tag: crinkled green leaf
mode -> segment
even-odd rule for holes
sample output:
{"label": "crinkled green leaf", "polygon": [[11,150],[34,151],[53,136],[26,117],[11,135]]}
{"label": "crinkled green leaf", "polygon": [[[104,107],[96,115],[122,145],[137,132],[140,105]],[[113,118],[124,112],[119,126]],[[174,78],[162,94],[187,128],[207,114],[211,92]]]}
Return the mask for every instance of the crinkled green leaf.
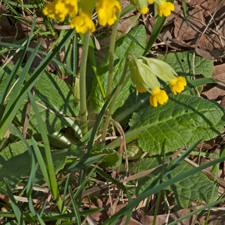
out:
{"label": "crinkled green leaf", "polygon": [[122,161],[120,156],[118,152],[104,145],[96,145],[92,147],[91,152],[91,153],[93,156],[102,154],[106,154],[106,156],[104,157],[99,165],[100,167],[109,168],[114,168],[118,167],[121,163]]}
{"label": "crinkled green leaf", "polygon": [[[171,53],[167,54],[165,58],[160,56],[158,59],[164,59],[162,60],[170,64],[176,72],[180,75],[187,74],[185,75],[193,76],[193,55],[194,51],[185,51],[187,52],[183,52]],[[194,62],[195,68],[195,75],[197,75],[201,74],[208,78],[212,77],[212,72],[214,65],[212,60],[204,58],[195,54],[195,58]]]}
{"label": "crinkled green leaf", "polygon": [[[119,82],[124,68],[126,56],[128,52],[132,52],[141,55],[143,54],[143,49],[139,46],[145,46],[146,40],[146,32],[144,26],[140,25],[132,29],[128,34],[137,40],[140,44],[135,43],[131,38],[127,37],[122,38],[117,41],[115,46],[114,63],[114,75],[112,89],[113,90]],[[91,91],[89,98],[89,110],[101,112],[100,111],[106,101],[103,98],[96,78],[94,78]],[[105,94],[106,92],[108,80],[108,74],[109,54],[107,54],[103,61],[100,65],[98,69],[98,75],[100,78]],[[124,101],[125,101],[129,94],[129,88],[132,82],[129,76],[125,81],[122,89],[117,100],[114,110],[123,105]]]}
{"label": "crinkled green leaf", "polygon": [[[193,57],[194,51],[186,51],[188,52],[169,53],[163,60],[171,65],[178,74],[178,75],[183,76],[189,81],[196,79],[196,75],[201,75],[201,74],[208,78],[212,78],[212,72],[214,65],[212,60],[204,58],[195,54],[195,58],[194,55]],[[198,93],[197,93],[195,89],[190,90],[185,93],[186,94],[195,95],[193,96],[197,96],[199,95],[197,94],[202,92],[203,88],[203,87],[197,87]],[[157,58],[162,59],[162,56]],[[193,69],[193,63],[194,65],[194,72]],[[193,75],[194,73],[195,77]],[[194,63],[193,61],[194,58]]]}
{"label": "crinkled green leaf", "polygon": [[[206,100],[201,98],[182,94],[174,95],[171,94],[167,103],[161,106],[155,107],[150,106],[134,114],[129,124],[131,129],[126,134],[126,143],[137,140],[140,148],[144,151],[149,152],[152,154],[159,154],[164,147],[167,152],[173,151],[180,147],[194,143],[197,139],[202,138],[206,140],[210,139],[222,133],[221,121],[223,125],[225,123],[220,120],[224,113],[223,109],[220,105],[213,101]],[[113,148],[119,145],[120,139],[118,139],[110,143],[108,146]]]}
{"label": "crinkled green leaf", "polygon": [[[204,200],[208,203],[211,201],[215,201],[218,195],[218,191],[216,188],[211,200],[211,198],[213,187],[213,181],[209,179],[206,175],[201,172],[198,172],[174,184],[175,185],[168,186],[167,190],[173,191],[177,205],[183,208],[188,208],[192,202],[198,199]],[[136,194],[138,195],[144,191],[155,179],[161,175],[162,168],[158,168],[149,174],[143,177],[138,180],[138,185],[136,189]],[[145,158],[140,160],[139,167],[139,172],[147,170],[153,168],[162,163],[162,159],[159,157],[152,158]],[[189,170],[193,169],[193,166],[184,161],[180,165],[173,170],[168,177],[164,178],[163,182],[171,179]],[[170,167],[173,161],[165,166],[165,170]]]}
{"label": "crinkled green leaf", "polygon": [[[22,177],[30,175],[30,157],[28,153],[27,148],[23,141],[18,141],[18,142],[8,145],[8,147],[4,149],[0,152],[0,193],[5,195],[6,191],[6,187],[4,181],[4,177],[8,179],[9,183],[12,188],[15,188],[17,184],[18,184]],[[80,153],[78,153],[83,151],[75,147],[68,149],[52,150],[52,156],[54,164],[55,172],[57,174],[59,170],[63,168],[66,162],[67,157],[71,157],[80,158]],[[37,144],[43,156],[45,161],[45,150],[42,144]],[[36,173],[36,177],[40,179],[43,177],[39,168]],[[31,141],[27,140],[31,147],[32,146]]]}

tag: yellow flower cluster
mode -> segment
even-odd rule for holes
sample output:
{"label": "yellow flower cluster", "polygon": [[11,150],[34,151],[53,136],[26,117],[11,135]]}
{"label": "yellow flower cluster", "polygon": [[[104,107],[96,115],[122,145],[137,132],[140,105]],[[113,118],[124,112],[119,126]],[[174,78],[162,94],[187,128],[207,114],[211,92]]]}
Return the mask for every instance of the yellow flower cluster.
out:
{"label": "yellow flower cluster", "polygon": [[[118,0],[89,0],[89,2],[86,8],[83,0],[79,0],[54,0],[53,2],[47,3],[43,10],[44,14],[54,19],[58,19],[60,23],[63,22],[68,14],[72,19],[70,23],[72,29],[75,28],[77,32],[84,33],[88,31],[93,32],[95,31],[95,24],[91,19],[91,15],[94,8],[95,2],[97,4],[95,9],[98,15],[98,21],[100,25],[105,26],[106,24],[111,25],[117,20],[116,13],[121,13],[121,8],[120,4]],[[94,5],[91,8],[90,5]],[[94,4],[89,4],[90,2]]]}
{"label": "yellow flower cluster", "polygon": [[138,59],[134,54],[130,53],[128,55],[129,68],[132,81],[136,84],[136,87],[139,93],[148,92],[152,93],[149,99],[150,103],[153,107],[157,107],[159,104],[163,104],[167,102],[169,98],[165,90],[160,90],[160,84],[157,78],[158,78],[170,85],[170,89],[173,94],[181,93],[184,89],[187,84],[185,77],[177,77],[176,73],[170,65],[162,61],[157,59],[148,58],[140,56]]}
{"label": "yellow flower cluster", "polygon": [[52,2],[47,3],[43,10],[43,13],[54,19],[58,19],[61,23],[62,22],[64,21],[66,16],[69,15],[70,17],[74,17],[78,12],[78,4],[77,0],[55,0]]}
{"label": "yellow flower cluster", "polygon": [[121,12],[121,10],[120,3],[116,0],[99,0],[99,1],[96,7],[96,11],[98,15],[98,21],[100,25],[104,26],[107,24],[112,25],[117,19],[116,13]]}
{"label": "yellow flower cluster", "polygon": [[174,10],[174,6],[171,2],[161,1],[160,0],[161,4],[162,5],[157,5],[157,11],[159,16],[162,17],[162,15],[166,17],[170,15],[172,10],[173,12]]}
{"label": "yellow flower cluster", "polygon": [[84,12],[81,12],[79,15],[72,19],[71,23],[70,24],[72,29],[75,28],[76,30],[76,32],[81,33],[85,33],[89,30],[90,32],[94,32],[95,30],[95,26],[93,21],[91,20],[90,15]]}
{"label": "yellow flower cluster", "polygon": [[170,15],[172,10],[173,12],[174,10],[174,5],[170,2],[165,1],[167,0],[130,0],[130,3],[138,8],[138,11],[143,14],[146,14],[148,11],[147,2],[151,4],[156,3],[157,5],[157,10],[158,14],[160,17],[164,16],[166,17]]}

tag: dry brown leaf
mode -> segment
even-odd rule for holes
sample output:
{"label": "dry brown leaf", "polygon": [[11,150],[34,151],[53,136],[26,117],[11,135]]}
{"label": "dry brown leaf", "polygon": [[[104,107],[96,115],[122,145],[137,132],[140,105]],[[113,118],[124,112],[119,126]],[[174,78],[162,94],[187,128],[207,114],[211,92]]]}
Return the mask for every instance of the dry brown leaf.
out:
{"label": "dry brown leaf", "polygon": [[[225,85],[221,83],[215,83],[217,84],[213,84],[207,85],[207,89],[205,88],[204,87],[204,91],[201,93],[209,99],[211,100],[215,100],[217,99],[221,100],[224,95],[225,97]],[[214,67],[212,77],[214,78],[222,81],[225,82],[225,64],[221,64]]]}
{"label": "dry brown leaf", "polygon": [[[176,212],[172,213],[169,214],[169,216],[166,214],[161,215],[157,215],[156,222],[156,224],[160,225],[165,223],[167,221],[170,223],[177,220],[178,219],[183,216],[186,215],[192,211],[189,209],[183,209]],[[137,214],[138,218],[142,223],[143,224],[149,224],[149,225],[153,223],[154,217],[155,216],[150,216],[146,214],[141,210],[137,210]],[[193,216],[183,220],[182,222],[178,222],[177,225],[182,225],[186,224],[190,225],[194,225],[197,219],[197,215],[193,215]]]}

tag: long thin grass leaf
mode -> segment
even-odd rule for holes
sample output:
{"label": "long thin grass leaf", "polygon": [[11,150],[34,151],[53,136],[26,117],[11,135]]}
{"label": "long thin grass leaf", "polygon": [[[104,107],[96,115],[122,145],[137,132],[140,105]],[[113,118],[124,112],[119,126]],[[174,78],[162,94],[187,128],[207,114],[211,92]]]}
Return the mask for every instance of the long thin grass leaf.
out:
{"label": "long thin grass leaf", "polygon": [[37,165],[35,163],[35,159],[34,154],[32,149],[28,143],[27,141],[22,134],[17,128],[10,124],[9,123],[9,127],[16,132],[19,137],[23,140],[27,147],[29,155],[30,155],[31,159],[31,167],[30,176],[28,180],[28,182],[26,188],[26,192],[28,200],[28,205],[31,212],[34,216],[36,216],[36,212],[33,206],[32,195],[31,197],[33,187],[34,179],[35,181],[35,176]]}
{"label": "long thin grass leaf", "polygon": [[28,91],[28,95],[32,106],[34,110],[35,114],[40,130],[40,131],[45,149],[46,158],[48,171],[49,179],[51,185],[50,188],[57,203],[60,210],[62,207],[62,201],[59,195],[59,192],[57,183],[55,175],[55,171],[51,153],[48,137],[46,132],[44,124],[42,120],[36,104],[31,93],[29,92]]}
{"label": "long thin grass leaf", "polygon": [[47,201],[46,199],[39,213],[39,214],[41,218],[43,214],[47,203]]}
{"label": "long thin grass leaf", "polygon": [[[28,38],[27,42],[21,55],[19,59],[13,69],[10,75],[10,77],[6,84],[0,97],[0,107],[1,107],[3,103],[5,99],[6,94],[8,93],[9,87],[13,80],[13,78],[14,78],[22,63],[26,54],[32,35],[30,35]],[[36,17],[34,17],[34,19],[31,30],[31,34],[33,33],[34,27],[34,25],[36,21]],[[1,108],[0,109],[0,116],[1,114]]]}
{"label": "long thin grass leaf", "polygon": [[154,26],[150,37],[145,50],[143,54],[145,57],[146,53],[147,55],[149,51],[152,47],[156,40],[158,36],[161,31],[166,19],[166,17],[162,16],[163,17],[158,17]]}
{"label": "long thin grass leaf", "polygon": [[218,204],[223,201],[225,201],[225,198],[223,198],[221,199],[216,201],[212,203],[206,205],[200,208],[195,210],[190,213],[186,214],[186,215],[181,217],[175,221],[172,222],[167,225],[175,225],[182,221],[183,220],[192,216],[196,214],[196,215],[200,212],[207,209],[208,208]]}
{"label": "long thin grass leaf", "polygon": [[25,222],[24,222],[22,213],[17,205],[14,197],[11,191],[11,189],[6,179],[4,179],[5,185],[6,183],[7,192],[12,208],[14,212],[14,214],[16,218],[20,225],[25,225]]}
{"label": "long thin grass leaf", "polygon": [[103,171],[97,168],[96,167],[96,172],[102,177],[109,181],[110,181],[115,184],[126,193],[129,201],[133,200],[132,199],[128,191],[127,192],[127,188],[120,182],[116,180],[109,175]]}
{"label": "long thin grass leaf", "polygon": [[[66,219],[69,218],[74,217],[74,213],[67,213],[63,214],[57,213],[50,213],[46,214],[43,214],[42,216],[42,220],[45,221],[50,221],[62,219]],[[83,216],[90,215],[103,210],[103,208],[101,207],[97,207],[99,208],[90,209],[82,211],[80,211],[80,216]],[[24,213],[23,212],[22,217],[25,221],[36,221],[36,220],[31,213]],[[15,213],[9,212],[0,212],[0,216],[6,218],[15,218]],[[22,223],[19,224],[22,225]]]}
{"label": "long thin grass leaf", "polygon": [[68,189],[69,191],[70,197],[73,207],[75,216],[77,220],[78,221],[76,221],[78,225],[81,225],[81,220],[79,210],[74,198],[73,199],[73,195],[70,185]]}
{"label": "long thin grass leaf", "polygon": [[[57,53],[64,45],[73,34],[75,31],[73,30],[69,30],[63,39],[54,49],[42,62],[33,73],[30,78],[24,86],[20,92],[20,93],[15,101],[15,104],[11,106],[9,110],[14,110],[15,113],[18,110],[26,96],[27,92],[27,91],[31,90],[31,89],[43,71]],[[5,133],[1,129],[0,136],[0,140],[2,139]],[[6,120],[8,118],[3,118],[3,120]],[[10,122],[9,120],[8,122]]]}
{"label": "long thin grass leaf", "polygon": [[[188,12],[187,3],[186,2],[182,2],[183,10],[184,14],[186,19],[189,20]],[[189,25],[188,24],[188,26],[189,26]]]}
{"label": "long thin grass leaf", "polygon": [[38,221],[40,224],[41,225],[46,225],[44,221],[43,221],[41,217],[37,212],[37,217]]}
{"label": "long thin grass leaf", "polygon": [[121,18],[134,9],[135,9],[135,6],[134,6],[130,4],[129,5],[125,7],[122,11],[120,16]]}
{"label": "long thin grass leaf", "polygon": [[[71,199],[74,198],[72,199],[76,199],[77,197],[83,189],[83,188],[88,180],[95,170],[96,169],[96,165],[89,173],[86,178],[82,183],[74,194]],[[66,206],[62,212],[63,213],[65,213],[72,203],[72,200],[68,203],[67,208]]]}
{"label": "long thin grass leaf", "polygon": [[91,156],[90,155],[91,149],[94,141],[95,135],[98,129],[103,116],[105,115],[106,110],[108,107],[109,103],[110,103],[113,96],[117,88],[116,86],[115,88],[105,103],[98,116],[93,128],[90,138],[89,143],[88,141],[87,151],[84,157],[84,159],[86,159]]}
{"label": "long thin grass leaf", "polygon": [[31,4],[21,4],[17,2],[9,1],[7,1],[7,3],[13,6],[19,7],[22,8],[20,7],[29,8],[42,8],[43,6],[42,2],[41,4],[40,2],[39,4],[35,2]]}
{"label": "long thin grass leaf", "polygon": [[[34,59],[38,49],[39,48],[41,43],[39,43],[36,47],[33,52],[29,58],[29,59],[24,67],[22,72],[20,75],[19,79],[14,88],[9,101],[8,102],[3,115],[3,122],[2,120],[1,124],[7,123],[7,120],[10,121],[12,120],[15,115],[15,114],[14,110],[9,110],[15,103],[15,101],[18,95],[22,85],[33,61],[33,59]],[[2,125],[2,129],[4,129],[4,125]],[[7,124],[6,125],[7,127]]]}
{"label": "long thin grass leaf", "polygon": [[[63,197],[63,205],[64,205],[66,194],[66,193],[68,189],[69,182],[70,174],[69,174],[66,180],[64,188]],[[63,210],[62,208],[61,210]]]}
{"label": "long thin grass leaf", "polygon": [[46,167],[45,162],[43,158],[39,148],[36,142],[33,137],[31,138],[34,151],[35,154],[41,170],[42,172],[43,177],[44,175],[44,179],[48,186],[49,187],[51,186],[50,183],[48,175],[48,172]]}
{"label": "long thin grass leaf", "polygon": [[[53,61],[62,67],[66,70],[67,70],[68,73],[72,74],[74,74],[72,75],[77,77],[76,73],[74,73],[71,69],[66,66],[61,62],[55,58],[52,58],[52,62]],[[18,44],[6,43],[0,42],[0,46],[11,46],[10,50],[11,49],[14,49],[12,48],[19,49],[24,49],[24,46],[22,46]],[[50,53],[46,53],[40,50],[38,50],[37,53],[40,54],[45,55],[43,56],[48,56],[49,54]],[[32,51],[35,49],[31,48],[27,48],[27,51]]]}
{"label": "long thin grass leaf", "polygon": [[72,171],[83,168],[90,165],[98,162],[105,156],[104,154],[100,154],[100,155],[93,156],[88,158],[87,160],[83,160],[77,161],[69,165],[67,165],[63,168],[65,169],[63,170]]}

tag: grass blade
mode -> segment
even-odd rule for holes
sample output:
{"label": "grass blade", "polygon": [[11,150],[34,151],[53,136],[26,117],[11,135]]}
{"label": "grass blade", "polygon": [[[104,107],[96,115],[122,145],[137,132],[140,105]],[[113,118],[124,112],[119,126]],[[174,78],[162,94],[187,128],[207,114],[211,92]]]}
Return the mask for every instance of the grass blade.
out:
{"label": "grass blade", "polygon": [[73,197],[72,191],[70,185],[69,188],[68,188],[70,196],[74,211],[77,221],[76,221],[78,225],[81,225],[81,220],[78,207],[76,203],[74,198]]}
{"label": "grass blade", "polygon": [[156,20],[156,22],[154,26],[150,37],[145,50],[143,54],[144,57],[147,53],[148,54],[149,51],[152,47],[156,40],[158,36],[161,31],[166,19],[166,17],[162,16],[163,17],[158,17]]}
{"label": "grass blade", "polygon": [[20,225],[25,225],[25,222],[24,222],[22,213],[17,205],[14,197],[11,191],[11,189],[6,179],[4,179],[5,185],[6,183],[7,192],[12,208],[14,212],[14,216],[15,216]]}
{"label": "grass blade", "polygon": [[61,210],[62,206],[62,201],[59,195],[59,192],[57,183],[55,175],[55,171],[51,153],[48,137],[45,129],[44,124],[42,120],[36,104],[31,93],[29,92],[28,91],[28,95],[32,106],[35,113],[36,118],[38,122],[38,124],[40,128],[42,138],[45,149],[46,161],[47,161],[48,175],[50,183],[51,186],[49,187],[51,190],[60,210]]}
{"label": "grass blade", "polygon": [[21,55],[21,56],[14,67],[6,84],[0,97],[0,116],[1,116],[4,114],[2,113],[4,101],[7,94],[9,90],[10,86],[13,81],[13,80],[23,61],[27,51],[27,49],[29,45],[32,35],[34,28],[35,23],[36,21],[36,17],[34,17],[34,19],[31,30],[31,34],[28,38],[27,42]]}
{"label": "grass blade", "polygon": [[41,170],[44,177],[44,179],[48,186],[49,187],[51,186],[50,183],[47,170],[44,159],[43,158],[39,148],[36,142],[33,137],[31,138],[34,151],[35,154],[39,165]]}

